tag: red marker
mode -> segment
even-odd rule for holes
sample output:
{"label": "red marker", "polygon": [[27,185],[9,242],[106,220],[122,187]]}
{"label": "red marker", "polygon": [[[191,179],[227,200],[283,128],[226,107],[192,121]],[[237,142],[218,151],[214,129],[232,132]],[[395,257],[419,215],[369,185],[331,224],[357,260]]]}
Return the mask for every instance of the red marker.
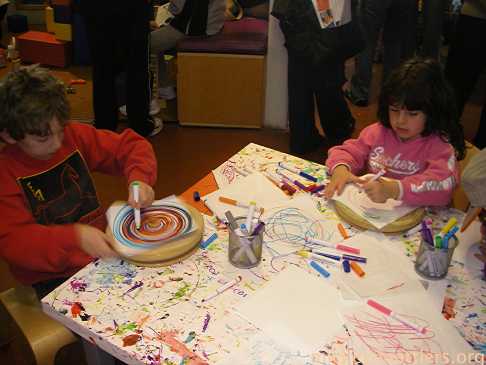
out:
{"label": "red marker", "polygon": [[395,313],[390,309],[382,305],[371,299],[367,300],[367,304],[385,315],[394,319],[400,322],[410,328],[411,328],[420,333],[425,334],[426,332],[427,331],[425,327],[418,326],[417,324],[413,323],[408,320],[403,318],[399,315]]}
{"label": "red marker", "polygon": [[306,242],[316,245],[321,246],[332,248],[350,253],[359,255],[360,253],[360,249],[353,247],[340,244],[336,244],[332,243],[322,240],[314,238],[308,237],[305,238]]}

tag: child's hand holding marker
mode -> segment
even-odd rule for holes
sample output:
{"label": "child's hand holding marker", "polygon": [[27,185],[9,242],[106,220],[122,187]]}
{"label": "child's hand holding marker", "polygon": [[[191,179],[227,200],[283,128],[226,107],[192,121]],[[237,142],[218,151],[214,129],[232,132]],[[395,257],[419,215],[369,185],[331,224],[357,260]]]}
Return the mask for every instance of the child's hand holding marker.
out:
{"label": "child's hand holding marker", "polygon": [[370,200],[376,203],[385,203],[389,199],[397,199],[400,193],[400,190],[398,182],[392,179],[380,179],[386,172],[386,168],[382,168],[379,172],[374,175],[370,176],[366,176],[361,178],[361,186],[363,190],[367,195]]}
{"label": "child's hand holding marker", "polygon": [[135,181],[130,184],[128,203],[130,205],[134,208],[134,217],[136,229],[140,229],[141,225],[141,215],[140,208],[150,206],[154,200],[154,192],[152,188],[147,184],[140,181]]}
{"label": "child's hand holding marker", "polygon": [[[155,194],[153,188],[149,185],[141,181],[132,181],[129,186],[128,204],[134,208],[144,208],[149,206],[153,204]],[[134,188],[138,184],[138,191],[138,201],[135,201]]]}

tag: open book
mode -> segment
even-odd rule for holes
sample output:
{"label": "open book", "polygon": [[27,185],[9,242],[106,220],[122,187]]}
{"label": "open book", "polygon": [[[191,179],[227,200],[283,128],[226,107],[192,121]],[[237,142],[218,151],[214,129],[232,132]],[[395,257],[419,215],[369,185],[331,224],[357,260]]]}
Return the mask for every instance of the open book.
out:
{"label": "open book", "polygon": [[170,2],[167,3],[158,7],[157,8],[155,19],[156,24],[160,27],[166,24],[174,17],[172,13],[170,13],[169,8]]}

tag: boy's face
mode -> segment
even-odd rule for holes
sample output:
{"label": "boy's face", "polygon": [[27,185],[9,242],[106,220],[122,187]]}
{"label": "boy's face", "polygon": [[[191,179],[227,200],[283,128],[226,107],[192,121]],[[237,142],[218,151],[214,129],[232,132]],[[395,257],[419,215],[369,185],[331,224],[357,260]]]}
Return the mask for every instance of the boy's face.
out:
{"label": "boy's face", "polygon": [[419,136],[423,131],[425,127],[426,117],[425,113],[421,111],[415,111],[409,110],[404,107],[396,105],[389,105],[389,116],[390,124],[392,128],[401,140],[405,141],[413,139]]}
{"label": "boy's face", "polygon": [[[59,121],[54,117],[52,121],[49,124],[51,133],[46,136],[39,136],[30,134],[26,134],[22,140],[14,141],[26,154],[33,158],[41,160],[47,160],[51,159],[61,146],[64,138],[64,127],[60,125]],[[8,139],[7,143],[11,143]]]}

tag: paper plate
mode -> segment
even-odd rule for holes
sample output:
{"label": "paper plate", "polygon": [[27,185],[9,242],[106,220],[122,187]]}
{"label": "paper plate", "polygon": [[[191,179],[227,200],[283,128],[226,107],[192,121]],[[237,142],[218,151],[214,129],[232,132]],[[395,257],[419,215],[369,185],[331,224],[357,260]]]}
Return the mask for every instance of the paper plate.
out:
{"label": "paper plate", "polygon": [[[127,218],[116,218],[116,227],[125,227],[116,232],[110,232],[116,237],[113,249],[122,257],[127,261],[142,266],[163,266],[171,264],[186,258],[195,252],[202,237],[204,229],[204,221],[200,212],[191,206],[184,203],[177,204],[185,209],[174,209],[174,204],[168,203],[160,206],[155,206],[143,211],[142,218],[142,224],[146,224],[150,223],[149,230],[144,230],[136,240],[130,244],[126,240],[130,237],[125,230],[127,226],[130,227],[131,223],[126,221],[123,226],[118,219],[129,219]],[[174,215],[177,222],[177,226],[172,228],[169,232],[162,232],[156,230],[158,224],[166,218],[167,212],[166,207],[169,207],[170,216]],[[140,242],[139,237],[147,237],[146,242]],[[180,237],[172,238],[173,234],[182,236]],[[165,241],[161,241],[160,237],[165,237]],[[157,212],[162,213],[157,219]],[[120,217],[124,216],[123,212],[121,211]],[[167,223],[174,225],[173,221]],[[144,216],[147,212],[150,216]],[[186,229],[190,233],[184,233]],[[123,239],[120,235],[123,233]],[[152,219],[147,222],[148,218]]]}
{"label": "paper plate", "polygon": [[334,200],[334,206],[337,213],[340,217],[348,223],[359,228],[387,233],[397,233],[406,231],[420,223],[425,214],[425,210],[423,207],[419,207],[411,212],[392,222],[380,229],[378,229],[366,220],[342,203]]}

